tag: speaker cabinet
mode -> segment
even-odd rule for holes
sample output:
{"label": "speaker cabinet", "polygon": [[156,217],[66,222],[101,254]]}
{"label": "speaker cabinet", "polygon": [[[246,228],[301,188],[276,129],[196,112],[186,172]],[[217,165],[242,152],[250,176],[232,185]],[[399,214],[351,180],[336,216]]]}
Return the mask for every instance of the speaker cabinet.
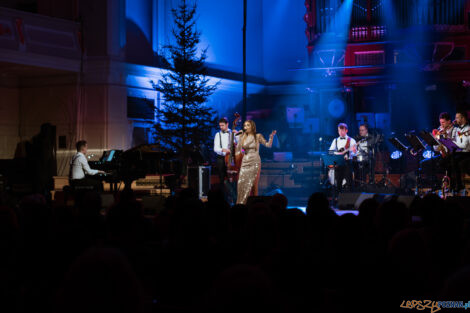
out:
{"label": "speaker cabinet", "polygon": [[357,201],[362,194],[362,193],[347,192],[343,192],[338,195],[337,207],[341,210],[351,210],[355,209],[355,205]]}
{"label": "speaker cabinet", "polygon": [[210,188],[211,166],[196,166],[194,167],[188,167],[188,186],[197,192],[200,199],[206,199]]}

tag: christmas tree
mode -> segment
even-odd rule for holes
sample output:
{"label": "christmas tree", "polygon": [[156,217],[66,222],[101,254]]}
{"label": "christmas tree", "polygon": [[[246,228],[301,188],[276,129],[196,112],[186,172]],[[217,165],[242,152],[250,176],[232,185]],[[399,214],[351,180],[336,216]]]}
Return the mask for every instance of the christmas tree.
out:
{"label": "christmas tree", "polygon": [[154,127],[155,141],[160,144],[163,150],[175,152],[181,156],[186,166],[191,151],[204,145],[208,146],[212,129],[216,123],[215,112],[206,103],[208,98],[216,89],[218,83],[210,85],[206,74],[205,61],[207,48],[198,54],[197,47],[200,41],[200,33],[196,28],[196,4],[190,6],[183,0],[177,9],[172,9],[175,26],[172,31],[176,43],[164,47],[167,53],[168,71],[162,74],[162,78],[156,83],[152,82],[153,87],[163,95],[163,104],[157,110],[157,122]]}

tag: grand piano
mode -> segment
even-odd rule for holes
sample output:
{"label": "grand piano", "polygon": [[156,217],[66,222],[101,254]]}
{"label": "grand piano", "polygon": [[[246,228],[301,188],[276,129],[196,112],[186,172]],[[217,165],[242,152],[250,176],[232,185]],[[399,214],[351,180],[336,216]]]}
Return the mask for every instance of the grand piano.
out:
{"label": "grand piano", "polygon": [[125,189],[130,189],[133,181],[142,178],[146,177],[146,175],[158,175],[160,178],[160,188],[165,184],[171,191],[177,186],[179,178],[182,172],[182,161],[173,154],[160,150],[158,145],[143,144],[125,151],[119,150],[105,150],[99,161],[89,162],[91,168],[97,169],[107,172],[100,177],[103,181],[110,183],[115,192],[117,188],[117,184],[123,182]]}

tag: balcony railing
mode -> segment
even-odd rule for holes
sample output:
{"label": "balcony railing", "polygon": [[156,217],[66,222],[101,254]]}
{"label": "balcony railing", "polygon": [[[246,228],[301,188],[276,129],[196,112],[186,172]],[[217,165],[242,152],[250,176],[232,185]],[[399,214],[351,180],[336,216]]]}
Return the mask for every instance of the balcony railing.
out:
{"label": "balcony railing", "polygon": [[[80,60],[82,52],[81,43],[80,25],[72,21],[64,20],[0,7],[0,60],[14,63],[16,59],[20,60],[26,56],[30,58],[35,55],[49,57],[58,57],[63,59]],[[41,66],[41,64],[36,65]]]}
{"label": "balcony railing", "polygon": [[357,27],[351,27],[349,37],[350,41],[354,42],[363,41],[374,41],[383,40],[387,34],[387,30],[385,26],[359,26]]}

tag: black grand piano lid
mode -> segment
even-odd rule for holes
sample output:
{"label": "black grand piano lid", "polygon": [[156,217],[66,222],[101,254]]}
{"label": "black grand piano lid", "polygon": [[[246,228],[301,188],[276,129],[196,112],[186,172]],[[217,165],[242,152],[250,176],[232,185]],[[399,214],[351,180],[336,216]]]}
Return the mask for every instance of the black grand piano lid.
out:
{"label": "black grand piano lid", "polygon": [[126,172],[130,170],[139,171],[141,176],[142,173],[149,174],[177,174],[181,173],[182,167],[182,161],[178,158],[176,158],[174,154],[160,149],[159,145],[149,144],[144,144],[137,146],[123,152],[121,156],[122,167],[121,171]]}

